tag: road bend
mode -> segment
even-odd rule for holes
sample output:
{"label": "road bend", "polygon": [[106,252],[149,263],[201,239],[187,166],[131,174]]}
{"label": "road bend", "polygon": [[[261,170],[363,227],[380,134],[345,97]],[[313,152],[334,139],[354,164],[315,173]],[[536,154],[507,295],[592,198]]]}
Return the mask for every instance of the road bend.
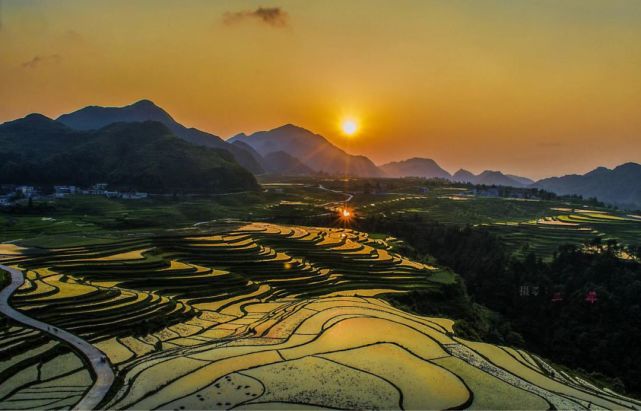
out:
{"label": "road bend", "polygon": [[334,204],[338,204],[350,202],[353,198],[354,196],[353,194],[341,191],[329,189],[325,187],[322,184],[318,186],[319,189],[330,192],[344,195],[347,197],[343,200],[339,201],[334,201],[326,203],[321,205],[322,207],[326,207]]}
{"label": "road bend", "polygon": [[65,330],[30,317],[12,308],[9,302],[11,296],[24,282],[24,274],[19,270],[0,264],[0,269],[9,273],[11,277],[11,283],[0,291],[0,312],[15,321],[31,328],[37,329],[52,336],[52,338],[63,341],[72,346],[75,351],[82,354],[85,358],[87,363],[92,367],[95,378],[93,384],[76,405],[73,410],[93,410],[99,405],[109,390],[114,380],[114,373],[110,363],[104,353],[85,340]]}

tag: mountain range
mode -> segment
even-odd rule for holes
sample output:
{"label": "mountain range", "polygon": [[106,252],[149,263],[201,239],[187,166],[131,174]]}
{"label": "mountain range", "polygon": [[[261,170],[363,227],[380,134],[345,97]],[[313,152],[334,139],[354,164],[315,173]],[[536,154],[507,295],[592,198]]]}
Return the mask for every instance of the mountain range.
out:
{"label": "mountain range", "polygon": [[377,167],[368,157],[349,154],[331,143],[325,137],[293,124],[289,124],[266,131],[261,131],[248,135],[241,133],[226,141],[216,135],[193,128],[189,128],[175,121],[169,113],[149,100],[141,100],[130,105],[118,107],[89,106],[68,114],[62,115],[56,120],[69,127],[78,130],[95,130],[116,122],[128,122],[157,121],[162,123],[177,136],[193,144],[226,150],[232,154],[238,163],[256,175],[264,174],[287,175],[309,175],[322,174],[338,176],[377,177],[406,177],[441,178],[477,184],[526,186],[534,181],[516,176],[506,176],[499,172],[486,171],[477,176],[470,173],[460,178],[462,170],[453,176],[439,166],[433,159],[416,158],[390,163]]}
{"label": "mountain range", "polygon": [[535,182],[529,178],[488,170],[476,175],[465,169],[461,169],[451,175],[431,159],[413,158],[404,161],[385,164],[380,167],[389,177],[408,177],[441,178],[456,182],[484,185],[492,185],[542,189],[561,195],[580,195],[586,198],[596,198],[604,202],[628,208],[641,208],[641,164],[629,162],[611,169],[600,167],[583,175],[568,175],[543,179]]}
{"label": "mountain range", "polygon": [[477,176],[467,170],[461,169],[452,175],[437,164],[434,160],[425,158],[415,158],[417,157],[397,162],[391,162],[380,166],[386,177],[398,178],[407,177],[434,178],[440,178],[456,182],[460,182],[476,184],[512,186],[519,187],[525,187],[535,182],[525,177],[504,174],[499,171],[492,171],[488,170],[484,171]]}
{"label": "mountain range", "polygon": [[267,156],[271,153],[280,152],[290,155],[315,172],[333,175],[343,175],[361,177],[381,177],[385,174],[370,160],[364,156],[351,155],[332,144],[322,136],[300,127],[290,124],[267,131],[263,131],[247,135],[243,133],[236,135],[227,141],[234,143],[242,142],[250,146],[263,156]]}
{"label": "mountain range", "polygon": [[560,194],[579,194],[587,198],[594,197],[602,201],[625,207],[632,207],[641,208],[641,164],[629,162],[611,169],[599,167],[583,175],[569,175],[558,177],[547,178],[536,182],[531,186]]}
{"label": "mountain range", "polygon": [[149,100],[141,100],[133,104],[122,107],[111,107],[89,106],[57,118],[59,122],[73,129],[80,130],[96,130],[117,122],[133,122],[156,121],[162,123],[177,136],[195,145],[221,149],[231,152],[238,163],[253,173],[259,174],[265,171],[262,163],[249,152],[241,147],[229,144],[218,136],[193,128],[188,128],[177,122],[163,109],[159,107]]}
{"label": "mountain range", "polygon": [[191,192],[218,193],[259,189],[254,175],[238,164],[230,153],[224,150],[197,146],[177,137],[168,127],[157,121],[126,123],[113,123],[97,130],[86,131],[72,129],[61,123],[39,114],[32,114],[23,118],[0,125],[0,183],[45,185],[68,184],[83,186],[104,182],[117,189],[156,192]]}
{"label": "mountain range", "polygon": [[[545,179],[535,182],[529,178],[487,170],[476,175],[462,168],[452,175],[431,159],[417,157],[378,166],[365,156],[349,154],[318,134],[292,124],[248,135],[241,133],[225,141],[216,135],[180,124],[166,111],[149,100],[142,100],[122,107],[91,106],[60,116],[56,121],[37,114],[0,125],[0,182],[26,182],[39,180],[63,183],[104,181],[124,185],[130,184],[160,190],[174,189],[182,184],[183,189],[213,191],[257,188],[253,175],[267,174],[293,176],[316,175],[395,178],[404,177],[437,178],[463,183],[539,188],[561,194],[576,194],[627,207],[641,207],[641,164],[627,163],[610,170],[602,166],[584,175],[570,175]],[[206,175],[216,183],[185,181],[177,185],[179,178],[188,176]],[[222,183],[213,170],[228,177]],[[164,150],[173,150],[175,154],[171,155]],[[178,181],[169,170],[177,173]],[[192,169],[185,164],[194,162]],[[74,173],[72,167],[81,167]]]}
{"label": "mountain range", "polygon": [[452,177],[449,172],[440,167],[434,160],[425,158],[415,158],[417,157],[397,162],[392,162],[379,166],[386,176],[395,178],[404,177],[437,178],[448,179]]}
{"label": "mountain range", "polygon": [[486,170],[479,174],[475,175],[469,171],[464,169],[460,169],[450,178],[452,181],[476,184],[509,186],[520,187],[525,187],[535,182],[529,178],[505,174],[499,171]]}

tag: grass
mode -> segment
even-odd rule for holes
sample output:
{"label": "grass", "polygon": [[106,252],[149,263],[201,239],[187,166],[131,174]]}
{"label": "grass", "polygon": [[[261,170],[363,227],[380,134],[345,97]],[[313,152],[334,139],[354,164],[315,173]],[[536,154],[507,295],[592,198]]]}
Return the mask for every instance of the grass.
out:
{"label": "grass", "polygon": [[[452,195],[454,187],[433,188],[429,193],[423,194],[402,193],[357,195],[355,201],[357,214],[365,217],[372,216],[388,216],[408,214],[418,214],[441,223],[482,227],[498,235],[513,252],[521,255],[534,250],[540,257],[549,258],[560,245],[570,243],[580,245],[596,237],[607,239],[615,239],[626,245],[636,245],[641,237],[641,220],[630,216],[624,211],[583,206],[579,203],[573,204],[559,200],[537,201],[525,201],[509,198],[462,197]],[[458,199],[465,198],[466,202]]]}
{"label": "grass", "polygon": [[[490,224],[485,227],[499,235],[516,253],[524,253],[530,251],[536,251],[540,256],[549,257],[560,245],[570,243],[581,245],[597,236],[603,239],[615,239],[627,245],[636,245],[641,237],[641,221],[628,217],[623,213],[603,211],[596,213],[582,213],[578,210],[569,209],[561,214],[550,216],[543,220],[541,219],[513,224]],[[553,224],[558,221],[562,224]]]}
{"label": "grass", "polygon": [[453,199],[451,189],[435,189],[428,193],[419,195],[397,194],[356,196],[355,200],[359,211],[367,215],[378,213],[392,214],[399,213],[424,213],[436,221],[455,224],[474,224],[493,223],[505,221],[527,221],[533,218],[544,217],[555,213],[548,208],[558,205],[558,202],[544,201],[519,201],[515,199],[471,197],[469,201],[460,201]]}
{"label": "grass", "polygon": [[[344,195],[319,189],[320,183],[330,189],[345,190],[345,181],[307,178],[293,178],[288,180],[266,180],[263,192],[213,196],[208,198],[154,198],[136,201],[127,201],[88,196],[73,196],[58,200],[47,207],[29,211],[26,207],[18,213],[0,213],[0,242],[10,241],[25,245],[48,248],[58,246],[66,247],[111,242],[168,230],[185,230],[195,224],[230,219],[253,221],[259,220],[294,221],[331,212],[320,206],[333,201],[343,201]],[[596,236],[618,239],[627,244],[634,244],[641,235],[641,220],[629,217],[626,213],[569,203],[561,200],[541,201],[523,201],[519,199],[460,196],[466,188],[451,186],[436,186],[426,193],[419,193],[420,180],[383,180],[383,188],[394,187],[382,194],[357,192],[351,203],[356,209],[356,216],[390,215],[420,213],[438,222],[450,224],[484,226],[501,236],[514,252],[522,253],[530,249],[548,257],[563,242],[580,244]],[[370,235],[373,239],[386,239],[384,232]],[[359,180],[348,183],[348,187],[359,187]],[[578,226],[564,226],[553,222],[576,224]],[[548,224],[536,223],[547,219]]]}

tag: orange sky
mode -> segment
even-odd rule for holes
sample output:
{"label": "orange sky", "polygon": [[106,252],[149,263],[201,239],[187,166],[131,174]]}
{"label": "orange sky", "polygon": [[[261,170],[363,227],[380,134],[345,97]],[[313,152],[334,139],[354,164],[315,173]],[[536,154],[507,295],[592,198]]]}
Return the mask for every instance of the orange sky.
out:
{"label": "orange sky", "polygon": [[[224,137],[294,123],[320,133],[351,152],[365,154],[377,163],[417,156],[431,157],[451,172],[461,167],[476,171],[498,169],[535,178],[573,172],[586,172],[598,165],[612,166],[627,161],[641,162],[641,0],[442,1],[304,0],[264,2],[242,1],[64,1],[0,0],[0,122],[37,112],[53,117],[87,105],[123,105],[147,97],[169,111],[178,121]],[[364,129],[349,143],[341,136],[336,124],[344,114],[358,117]]]}

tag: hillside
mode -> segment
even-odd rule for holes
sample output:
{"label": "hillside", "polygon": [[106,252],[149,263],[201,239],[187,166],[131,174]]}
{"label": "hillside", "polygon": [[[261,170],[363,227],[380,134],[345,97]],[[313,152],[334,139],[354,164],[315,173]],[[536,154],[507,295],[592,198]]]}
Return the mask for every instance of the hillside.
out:
{"label": "hillside", "polygon": [[433,159],[419,158],[413,158],[397,162],[392,162],[379,166],[386,176],[396,178],[409,177],[438,178],[447,179],[455,182],[459,182],[484,185],[494,185],[520,187],[528,186],[534,182],[531,179],[514,175],[505,174],[499,171],[484,170],[481,174],[476,175],[464,169],[460,169],[452,175],[441,167]]}
{"label": "hillside", "polygon": [[506,175],[499,171],[486,170],[476,176],[475,180],[475,184],[493,185],[512,186],[519,187],[524,185],[519,181]]}
{"label": "hillside", "polygon": [[0,124],[0,162],[6,166],[6,162],[19,163],[48,155],[52,153],[63,152],[84,141],[87,136],[83,133],[75,131],[58,122],[40,114],[30,114],[24,118]]}
{"label": "hillside", "polygon": [[6,159],[0,165],[0,182],[18,184],[72,184],[84,186],[103,181],[117,188],[143,190],[153,192],[181,191],[220,192],[252,190],[258,187],[253,176],[239,165],[227,151],[194,146],[177,137],[165,126],[158,122],[130,123],[116,123],[96,131],[76,131],[41,115],[31,115],[22,119],[0,125],[0,159]]}
{"label": "hillside", "polygon": [[72,129],[81,130],[96,130],[111,124],[119,122],[133,122],[156,121],[165,125],[177,136],[191,143],[196,145],[226,150],[233,154],[238,163],[252,172],[259,174],[264,172],[260,159],[256,158],[241,147],[228,144],[218,136],[193,128],[188,128],[177,122],[164,110],[149,100],[141,100],[128,106],[118,107],[89,106],[68,114],[63,114],[56,120]]}
{"label": "hillside", "polygon": [[475,175],[467,170],[463,169],[460,169],[452,176],[451,181],[487,185],[513,186],[514,187],[524,187],[534,182],[528,178],[512,175],[507,175],[499,171],[486,170],[479,174]]}
{"label": "hillside", "polygon": [[534,180],[530,179],[530,178],[514,175],[510,174],[506,174],[506,176],[526,186],[534,183]]}
{"label": "hillside", "polygon": [[474,174],[467,170],[463,169],[460,169],[452,175],[452,180],[456,182],[472,183],[474,180],[476,176]]}
{"label": "hillside", "polygon": [[641,207],[641,164],[629,162],[611,169],[600,167],[583,175],[569,175],[544,179],[536,182],[535,187],[561,194],[577,194],[587,198],[595,197],[601,201],[622,206]]}
{"label": "hillside", "polygon": [[321,172],[333,175],[345,175],[374,177],[381,176],[382,172],[365,156],[350,155],[332,144],[322,136],[300,127],[289,124],[271,130],[254,133],[250,135],[240,134],[231,138],[229,142],[241,141],[251,146],[263,156],[275,152],[282,151],[297,159],[306,166],[317,172]]}
{"label": "hillside", "polygon": [[[92,383],[91,376],[113,372],[99,409],[312,409],[518,409],[539,410],[638,409],[640,402],[616,394],[591,378],[557,366],[524,349],[474,341],[467,335],[463,310],[453,320],[443,315],[419,314],[396,304],[399,300],[443,307],[461,304],[478,323],[486,320],[470,307],[459,277],[443,267],[421,263],[393,250],[404,243],[392,237],[382,240],[357,230],[255,223],[219,225],[214,232],[192,230],[168,235],[141,235],[118,241],[87,243],[82,247],[12,248],[13,254],[0,257],[1,263],[23,268],[11,272],[19,278],[28,273],[27,286],[3,294],[22,315],[42,322],[43,333],[31,333],[19,323],[0,325],[6,354],[1,361],[4,392],[0,393],[0,407],[10,409],[34,409],[46,401],[73,409]],[[84,350],[68,351],[61,343],[67,336],[83,341],[82,347],[94,346],[106,360],[90,362]],[[71,380],[75,395],[55,395],[69,389]],[[592,345],[594,340],[569,335]]]}
{"label": "hillside", "polygon": [[385,173],[386,176],[395,178],[402,177],[440,178],[449,179],[452,177],[449,172],[440,167],[434,160],[425,158],[413,158],[396,162],[391,162],[380,166],[381,170]]}
{"label": "hillside", "polygon": [[283,151],[277,151],[266,154],[264,157],[265,164],[268,172],[274,174],[279,174],[287,176],[309,176],[314,174],[314,171],[292,156]]}

